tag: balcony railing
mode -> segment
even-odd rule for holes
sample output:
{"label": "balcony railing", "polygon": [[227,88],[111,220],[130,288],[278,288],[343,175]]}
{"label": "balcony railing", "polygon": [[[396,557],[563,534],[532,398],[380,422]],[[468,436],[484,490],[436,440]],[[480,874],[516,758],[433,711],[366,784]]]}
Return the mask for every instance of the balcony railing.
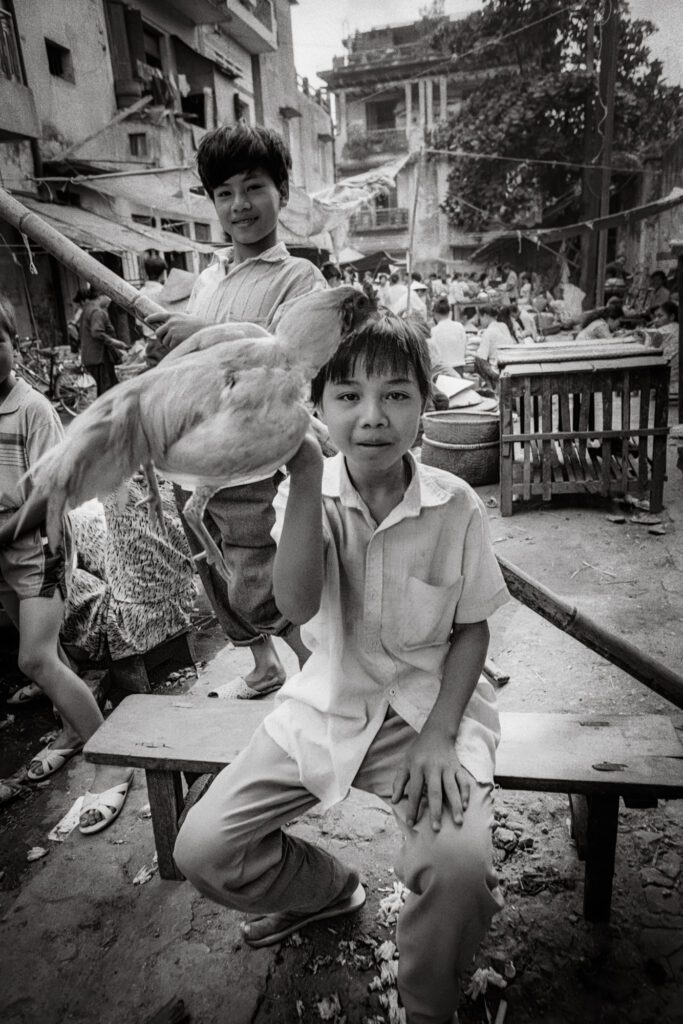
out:
{"label": "balcony railing", "polygon": [[383,208],[362,210],[351,217],[350,222],[351,232],[360,233],[371,231],[402,231],[407,229],[409,221],[409,213],[407,208],[397,207],[395,208]]}
{"label": "balcony railing", "polygon": [[397,128],[366,130],[362,124],[353,123],[347,126],[347,140],[343,150],[342,158],[350,160],[361,160],[369,156],[385,153],[400,153],[408,151],[408,141],[404,128]]}
{"label": "balcony railing", "polygon": [[437,59],[440,55],[431,48],[427,39],[423,39],[410,43],[393,46],[389,44],[385,46],[365,49],[353,49],[347,55],[333,57],[333,69],[338,70],[389,64],[399,64],[426,59]]}
{"label": "balcony railing", "polygon": [[0,9],[0,76],[7,79],[23,83],[19,53],[13,21],[10,13]]}
{"label": "balcony railing", "polygon": [[316,88],[312,87],[308,78],[297,73],[297,86],[299,91],[314,100],[314,102],[328,112],[330,111],[329,96],[329,91],[325,88]]}

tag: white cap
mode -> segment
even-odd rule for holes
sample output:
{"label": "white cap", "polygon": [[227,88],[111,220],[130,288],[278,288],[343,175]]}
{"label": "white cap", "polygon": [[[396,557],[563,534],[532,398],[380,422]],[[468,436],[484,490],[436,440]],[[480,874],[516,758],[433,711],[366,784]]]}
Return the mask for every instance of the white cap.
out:
{"label": "white cap", "polygon": [[413,280],[411,284],[411,290],[427,290],[427,286],[422,282]]}

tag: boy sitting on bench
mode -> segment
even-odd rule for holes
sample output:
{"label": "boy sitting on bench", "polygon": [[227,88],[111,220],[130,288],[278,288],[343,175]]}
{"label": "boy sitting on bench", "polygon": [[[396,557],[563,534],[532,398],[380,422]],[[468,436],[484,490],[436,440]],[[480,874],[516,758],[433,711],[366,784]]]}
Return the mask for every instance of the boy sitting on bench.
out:
{"label": "boy sitting on bench", "polygon": [[366,898],[358,873],[322,849],[283,831],[283,826],[320,802],[325,808],[344,798],[353,784],[392,802],[403,840],[394,868],[410,891],[398,922],[399,990],[410,1024],[447,1024],[459,1003],[460,974],[470,962],[502,900],[492,862],[493,772],[499,725],[493,688],[481,675],[488,643],[487,619],[508,597],[492,548],[484,506],[469,485],[447,472],[418,464],[410,453],[430,387],[430,360],[421,329],[390,314],[375,314],[341,348],[313,382],[312,398],[340,453],[324,462],[316,439],[307,435],[276,498],[274,589],[279,608],[292,622],[304,624],[304,640],[313,653],[301,672],[284,685],[278,704],[236,760],[219,774],[206,795],[189,812],[175,845],[176,864],[200,891],[225,906],[257,914],[243,926],[246,942],[257,947],[273,944],[308,923],[358,910]]}

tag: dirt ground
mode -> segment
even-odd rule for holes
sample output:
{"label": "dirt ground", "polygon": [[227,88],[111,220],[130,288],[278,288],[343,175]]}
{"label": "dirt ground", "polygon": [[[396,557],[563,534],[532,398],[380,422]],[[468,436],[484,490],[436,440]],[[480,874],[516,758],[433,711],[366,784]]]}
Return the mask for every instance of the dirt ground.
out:
{"label": "dirt ground", "polygon": [[[325,816],[310,812],[295,828],[359,866],[368,891],[368,903],[355,919],[315,926],[271,950],[251,951],[240,941],[239,915],[211,904],[186,884],[163,881],[155,874],[144,884],[133,883],[141,868],[153,865],[154,847],[143,773],[138,773],[123,814],[109,830],[89,839],[75,831],[61,844],[46,836],[86,786],[91,769],[78,757],[52,779],[0,810],[0,948],[1,952],[0,1019],[7,1024],[142,1024],[171,999],[181,998],[193,1024],[288,1024],[323,1021],[369,1024],[395,1020],[391,938],[396,906],[391,858],[397,839],[389,811],[373,798],[357,793]],[[494,1021],[501,998],[508,1002],[506,1024],[586,1024],[616,1022],[671,1024],[683,1021],[683,800],[660,804],[657,810],[621,810],[611,924],[590,926],[582,918],[583,869],[569,836],[567,796],[500,792],[497,797],[496,855],[507,901],[477,959],[478,967],[492,966],[508,984],[502,989],[492,985],[476,1000],[464,995],[459,1015],[463,1024]],[[670,443],[664,536],[654,536],[642,525],[609,523],[607,513],[624,510],[604,503],[554,502],[519,509],[508,519],[489,509],[495,550],[608,627],[680,672],[683,661],[683,475],[675,466],[676,447]],[[675,713],[671,705],[513,601],[493,618],[491,654],[512,679],[498,694],[502,710]],[[5,705],[1,718],[0,778],[19,769],[54,724],[49,704],[40,701],[16,710]],[[227,647],[214,626],[197,635],[198,657],[209,662],[198,679],[176,675],[170,665],[153,680],[157,692],[177,692],[193,685],[198,692],[246,667],[245,655]],[[13,635],[5,630],[0,641],[3,701],[17,685]],[[48,854],[33,863],[26,858],[32,847],[44,847]],[[479,490],[484,499],[498,497],[494,486]]]}

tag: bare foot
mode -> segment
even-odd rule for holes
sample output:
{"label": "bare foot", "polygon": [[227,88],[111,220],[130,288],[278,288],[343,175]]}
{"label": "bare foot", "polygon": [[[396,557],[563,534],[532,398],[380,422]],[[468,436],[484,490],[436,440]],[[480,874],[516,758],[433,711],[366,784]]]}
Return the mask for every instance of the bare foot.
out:
{"label": "bare foot", "polygon": [[[95,794],[102,793],[114,787],[127,783],[133,774],[132,769],[106,765],[97,765],[94,777],[88,788],[88,792]],[[86,827],[93,825],[102,819],[103,815],[95,809],[88,809],[79,817],[79,825]]]}
{"label": "bare foot", "polygon": [[245,682],[250,688],[259,693],[271,689],[275,686],[283,684],[286,678],[286,673],[275,648],[272,639],[268,638],[250,647],[255,664],[254,669],[244,677]]}

